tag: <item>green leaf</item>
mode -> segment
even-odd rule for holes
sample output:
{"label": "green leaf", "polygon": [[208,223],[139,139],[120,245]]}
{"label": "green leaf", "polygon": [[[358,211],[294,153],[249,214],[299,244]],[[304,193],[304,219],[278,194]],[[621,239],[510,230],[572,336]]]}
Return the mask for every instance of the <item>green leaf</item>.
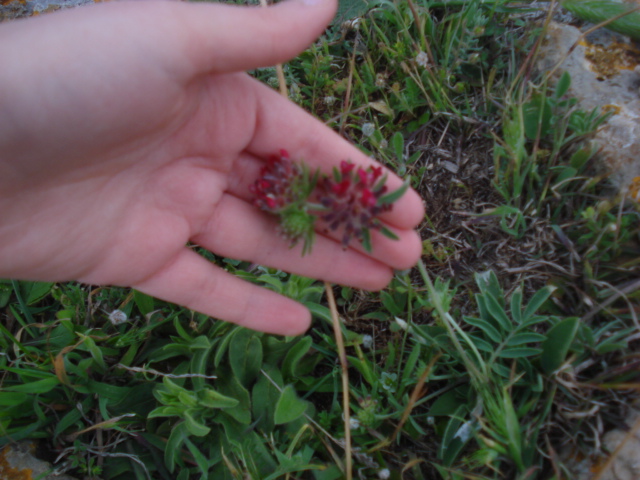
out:
{"label": "green leaf", "polygon": [[523,298],[522,290],[519,286],[513,293],[511,297],[511,303],[510,301],[511,309],[511,315],[513,319],[516,324],[520,324],[522,320],[522,296]]}
{"label": "green leaf", "polygon": [[512,348],[506,348],[500,352],[498,356],[502,358],[513,358],[511,359],[520,358],[524,358],[534,356],[539,354],[543,351],[537,348],[523,347],[516,347]]}
{"label": "green leaf", "polygon": [[188,342],[192,341],[193,337],[187,332],[181,324],[179,319],[175,317],[173,324],[176,331],[180,337]]}
{"label": "green leaf", "polygon": [[522,330],[538,323],[540,323],[545,322],[549,320],[549,316],[536,315],[524,320],[523,320],[517,330]]}
{"label": "green leaf", "polygon": [[85,383],[88,392],[111,400],[111,404],[116,404],[130,397],[132,391],[131,387],[119,386],[90,380]]}
{"label": "green leaf", "polygon": [[297,419],[304,414],[307,408],[307,403],[299,398],[294,388],[290,384],[283,389],[283,390],[275,406],[274,421],[277,425],[289,423]]}
{"label": "green leaf", "polygon": [[466,399],[468,391],[468,387],[464,386],[446,392],[438,397],[433,403],[429,409],[428,416],[450,416],[455,415],[458,408],[466,406]]}
{"label": "green leaf", "polygon": [[519,333],[515,335],[508,339],[506,343],[507,346],[514,346],[537,342],[543,342],[547,337],[544,335],[532,332],[528,332],[526,333]]}
{"label": "green leaf", "polygon": [[563,166],[560,170],[554,181],[552,188],[557,190],[562,188],[567,185],[566,181],[571,179],[575,179],[577,174],[577,169],[569,166]]}
{"label": "green leaf", "polygon": [[606,28],[629,36],[640,41],[640,12],[632,10],[634,3],[615,2],[610,0],[563,0],[562,6],[581,19],[597,24],[621,14],[628,12],[628,14],[608,24]]}
{"label": "green leaf", "polygon": [[502,329],[506,332],[509,332],[512,328],[512,323],[505,311],[496,298],[490,293],[486,292],[485,294],[486,306],[489,313],[499,324]]}
{"label": "green leaf", "polygon": [[403,136],[401,132],[396,132],[393,136],[391,140],[391,145],[393,149],[394,154],[399,163],[404,163],[403,159],[404,155],[404,140]]}
{"label": "green leaf", "polygon": [[207,336],[203,335],[201,335],[197,337],[193,339],[192,339],[188,345],[191,350],[205,349],[209,349],[211,347],[211,343]]}
{"label": "green leaf", "polygon": [[477,349],[484,352],[491,353],[495,352],[496,348],[495,344],[493,344],[477,336],[469,334],[467,335]]}
{"label": "green leaf", "polygon": [[371,237],[370,232],[368,228],[363,228],[361,232],[362,236],[362,245],[366,252],[370,253],[372,252],[372,248]]}
{"label": "green leaf", "polygon": [[163,384],[154,390],[154,395],[165,394],[171,397],[177,397],[183,393],[189,393],[186,389],[180,386],[169,378],[165,376],[163,379]]}
{"label": "green leaf", "polygon": [[550,329],[547,333],[547,339],[542,343],[541,365],[544,372],[550,374],[557,370],[564,362],[578,329],[579,321],[578,317],[570,317],[561,321]]}
{"label": "green leaf", "polygon": [[[257,470],[255,475],[251,478],[266,480],[268,476],[279,469],[278,464],[271,454],[271,449],[272,445],[262,433],[257,433],[255,430],[243,435],[242,444],[243,449],[251,452],[251,456]],[[287,478],[277,474],[276,478],[282,479]],[[275,452],[280,452],[276,447]]]}
{"label": "green leaf", "polygon": [[502,377],[506,379],[510,379],[512,377],[512,373],[511,369],[499,363],[492,363],[491,368],[492,372],[493,371]]}
{"label": "green leaf", "polygon": [[230,331],[226,332],[226,333],[222,338],[222,340],[218,346],[217,346],[214,358],[214,366],[219,367],[220,363],[225,356],[229,345],[232,339],[235,334],[243,329],[243,327],[237,326],[232,326]]}
{"label": "green leaf", "polygon": [[309,336],[305,336],[292,347],[287,353],[282,363],[282,376],[287,381],[295,381],[297,376],[296,371],[298,364],[311,347],[313,342],[312,338]]}
{"label": "green leaf", "polygon": [[439,456],[445,466],[450,467],[454,462],[462,450],[467,441],[473,436],[471,435],[467,438],[461,438],[458,434],[463,423],[462,419],[464,419],[466,407],[465,405],[460,405],[448,422],[444,432],[443,438],[440,445]]}
{"label": "green leaf", "polygon": [[52,377],[27,383],[19,385],[4,387],[3,390],[11,392],[25,393],[30,394],[38,394],[47,393],[60,384],[59,380],[56,376],[52,376]]}
{"label": "green leaf", "polygon": [[46,282],[39,282],[21,281],[20,284],[21,290],[24,300],[27,305],[32,305],[36,303],[41,300],[49,294],[54,283]]}
{"label": "green leaf", "polygon": [[376,382],[376,377],[373,373],[371,368],[366,358],[360,359],[352,356],[348,356],[347,358],[350,366],[356,369],[363,377],[366,382],[371,386]]}
{"label": "green leaf", "polygon": [[133,290],[134,302],[142,315],[146,316],[154,310],[154,298],[137,290]]}
{"label": "green leaf", "polygon": [[[211,345],[210,348],[204,349],[199,349],[192,353],[189,370],[191,374],[202,375],[207,375],[210,362],[209,358],[214,345]],[[204,377],[199,377],[197,376],[190,379],[194,390],[197,391],[204,388],[207,383]]]}
{"label": "green leaf", "polygon": [[219,409],[223,409],[236,407],[239,403],[239,400],[224,395],[210,388],[206,388],[198,392],[198,401],[200,405],[208,408]]}
{"label": "green leaf", "polygon": [[54,438],[56,437],[66,430],[80,421],[82,417],[81,411],[86,411],[92,407],[92,403],[91,399],[87,398],[79,405],[79,408],[74,408],[67,412],[57,423],[54,430]]}
{"label": "green leaf", "polygon": [[382,205],[394,203],[397,200],[406,192],[410,185],[410,180],[406,180],[401,187],[390,193],[383,196],[378,199],[378,203]]}
{"label": "green leaf", "polygon": [[[497,276],[494,271],[490,270],[475,275],[475,280],[482,294],[489,293],[497,300],[502,308],[504,305],[504,293],[501,287]],[[504,208],[507,213],[512,211],[516,213],[520,212],[518,209],[505,206],[496,208],[493,213],[498,213]]]}
{"label": "green leaf", "polygon": [[502,413],[504,420],[505,429],[507,434],[507,445],[513,459],[519,467],[521,466],[522,448],[522,441],[521,426],[518,420],[509,391],[506,387],[503,391],[503,398]]}
{"label": "green leaf", "polygon": [[[188,469],[181,469],[179,473],[176,478],[176,480],[190,480],[190,476],[189,471]],[[141,479],[135,479],[138,480],[143,480]]]}
{"label": "green leaf", "polygon": [[195,407],[199,404],[198,403],[195,393],[190,391],[179,392],[177,399],[181,403],[187,407]]}
{"label": "green leaf", "polygon": [[569,164],[578,171],[582,168],[591,157],[591,151],[584,148],[577,151],[572,155],[570,159]]}
{"label": "green leaf", "polygon": [[154,409],[148,413],[147,418],[167,417],[176,416],[181,416],[184,410],[183,406],[161,406]]}
{"label": "green leaf", "polygon": [[171,432],[165,448],[165,465],[171,474],[174,472],[177,460],[181,452],[182,445],[187,437],[188,432],[185,423],[183,422],[176,425]]}
{"label": "green leaf", "polygon": [[380,227],[380,232],[385,236],[390,239],[395,240],[399,240],[399,237],[392,231],[386,227],[382,225]]}
{"label": "green leaf", "polygon": [[382,291],[380,294],[380,298],[383,305],[388,312],[395,316],[403,316],[405,312],[403,306],[398,305],[394,297],[390,293],[386,291]]}
{"label": "green leaf", "polygon": [[551,295],[555,289],[547,286],[536,292],[529,302],[524,312],[523,317],[525,321],[532,317],[536,312],[547,300]]}
{"label": "green leaf", "polygon": [[535,140],[539,134],[541,138],[547,136],[550,132],[552,116],[553,116],[551,106],[549,100],[541,94],[536,94],[531,101],[523,105],[523,117],[525,133],[529,140]]}
{"label": "green leaf", "polygon": [[478,328],[482,330],[489,339],[496,343],[500,343],[502,340],[502,335],[487,321],[481,319],[470,317],[463,317],[465,322]]}
{"label": "green leaf", "polygon": [[237,377],[241,384],[247,387],[251,385],[259,373],[262,366],[263,351],[262,350],[262,344],[256,333],[247,329],[241,329],[233,338],[229,346],[229,359],[231,368],[233,372]]}
{"label": "green leaf", "polygon": [[[257,427],[269,432],[273,430],[274,426],[274,408],[280,396],[280,392],[276,386],[272,384],[270,380],[265,375],[261,375],[255,384],[252,391],[252,408],[253,416],[257,423]],[[278,384],[282,384],[282,379],[279,371],[275,368],[270,368],[267,373],[271,379]]]}
{"label": "green leaf", "polygon": [[411,378],[418,361],[421,357],[421,349],[420,344],[415,344],[412,348],[411,352],[408,356],[403,368],[403,371],[401,380],[401,384],[409,384]]}
{"label": "green leaf", "polygon": [[278,293],[283,293],[284,287],[283,283],[280,279],[269,274],[265,274],[258,276],[258,280],[263,283],[272,290]]}
{"label": "green leaf", "polygon": [[345,22],[364,15],[369,9],[369,2],[365,0],[340,0],[337,12],[332,22],[332,25],[340,25]]}
{"label": "green leaf", "polygon": [[202,423],[194,418],[193,414],[197,412],[193,409],[188,409],[183,412],[183,416],[187,430],[194,436],[201,437],[207,435],[212,429],[208,427]]}
{"label": "green leaf", "polygon": [[102,369],[106,369],[106,365],[104,361],[102,351],[96,344],[93,338],[89,336],[84,336],[80,334],[83,339],[83,345],[91,355],[96,364]]}
{"label": "green leaf", "polygon": [[571,77],[569,73],[565,71],[557,83],[555,89],[555,97],[559,99],[560,98],[565,95],[570,87],[571,83]]}
{"label": "green leaf", "polygon": [[423,343],[429,345],[435,345],[442,349],[447,349],[451,347],[451,344],[446,329],[440,326],[417,325],[413,325],[411,331],[417,338],[417,340],[423,339]]}
{"label": "green leaf", "polygon": [[31,398],[28,394],[24,393],[20,393],[14,392],[10,393],[6,392],[0,392],[0,406],[5,407],[10,407],[19,405],[27,401]]}
{"label": "green leaf", "polygon": [[332,320],[330,310],[326,306],[320,305],[314,302],[303,302],[304,304],[309,310],[314,317],[324,320],[330,323]]}
{"label": "green leaf", "polygon": [[251,422],[251,401],[249,392],[238,380],[231,372],[225,373],[220,374],[217,386],[222,393],[237,400],[238,404],[233,407],[222,410],[238,422],[244,425],[249,425]]}
{"label": "green leaf", "polygon": [[330,465],[323,468],[322,470],[314,471],[314,480],[338,480],[344,478],[343,473],[337,465]]}
{"label": "green leaf", "polygon": [[185,438],[185,444],[192,455],[201,473],[205,479],[209,470],[209,463],[206,457],[196,446],[196,445],[187,438]]}

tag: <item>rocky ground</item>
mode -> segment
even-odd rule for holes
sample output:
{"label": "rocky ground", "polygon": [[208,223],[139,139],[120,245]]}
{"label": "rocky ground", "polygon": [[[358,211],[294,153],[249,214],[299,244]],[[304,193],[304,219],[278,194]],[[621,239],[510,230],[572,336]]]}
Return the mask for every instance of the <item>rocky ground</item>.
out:
{"label": "rocky ground", "polygon": [[540,70],[552,73],[557,80],[564,71],[569,73],[573,81],[568,94],[578,99],[580,108],[589,110],[597,108],[610,112],[611,116],[599,130],[594,140],[599,149],[604,168],[610,172],[613,184],[623,193],[640,200],[640,46],[623,36],[600,29],[586,36],[582,36],[582,31],[574,26],[552,22],[549,26],[546,41],[541,52]]}

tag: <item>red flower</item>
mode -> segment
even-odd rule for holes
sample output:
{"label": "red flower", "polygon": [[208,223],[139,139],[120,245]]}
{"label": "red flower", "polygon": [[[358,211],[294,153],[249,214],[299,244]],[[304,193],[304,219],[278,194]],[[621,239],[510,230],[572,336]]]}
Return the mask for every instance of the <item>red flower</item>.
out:
{"label": "red flower", "polygon": [[272,155],[268,157],[266,166],[262,167],[260,174],[261,176],[250,188],[250,192],[255,195],[254,204],[263,210],[275,212],[289,204],[293,200],[292,196],[294,196],[293,187],[301,173],[300,169],[290,161],[286,150],[281,150],[280,155]]}
{"label": "red flower", "polygon": [[[286,150],[280,150],[279,154],[270,156],[261,171],[260,176],[250,188],[255,197],[254,204],[263,210],[279,216],[280,230],[294,245],[302,238],[304,242],[303,253],[309,252],[313,241],[315,221],[319,218],[326,222],[328,230],[341,232],[343,245],[345,249],[354,238],[361,242],[367,251],[371,251],[370,230],[378,230],[390,238],[398,239],[394,233],[384,227],[377,217],[383,212],[391,210],[393,201],[400,197],[408,187],[408,183],[388,196],[382,167],[371,167],[365,169],[347,161],[341,161],[339,169],[334,169],[333,176],[322,176],[318,182],[318,172],[311,174],[308,167],[301,162],[292,162]],[[312,194],[317,186],[316,192],[312,202]]]}
{"label": "red flower", "polygon": [[310,177],[308,168],[301,164],[292,162],[287,151],[283,149],[276,155],[272,155],[268,158],[265,166],[261,169],[260,176],[249,189],[254,196],[254,204],[262,210],[278,215],[280,219],[280,229],[283,235],[291,241],[291,246],[295,245],[301,238],[304,242],[303,254],[309,251],[314,237],[314,226],[316,217],[308,211],[309,207],[308,199],[315,185],[315,178]]}
{"label": "red flower", "polygon": [[369,181],[370,175],[369,176],[367,172],[361,168],[360,167],[357,171],[360,181],[361,184],[366,185],[370,182]]}
{"label": "red flower", "polygon": [[326,208],[319,215],[328,225],[329,230],[334,230],[342,229],[342,243],[345,249],[354,237],[363,244],[366,249],[370,250],[369,239],[369,231],[373,229],[382,230],[382,225],[376,217],[383,212],[391,210],[392,206],[390,203],[384,203],[378,202],[387,190],[382,182],[376,182],[382,176],[382,167],[371,167],[364,169],[360,167],[356,169],[353,163],[342,161],[340,165],[340,173],[335,173],[333,178],[325,177],[319,183],[318,201]]}
{"label": "red flower", "polygon": [[349,174],[355,167],[355,164],[342,160],[340,164],[340,170],[342,175],[345,176]]}
{"label": "red flower", "polygon": [[332,191],[338,195],[342,195],[346,193],[346,192],[351,186],[351,179],[347,178],[348,179],[345,179],[341,182],[337,184],[332,185]]}
{"label": "red flower", "polygon": [[363,206],[366,207],[374,207],[377,202],[377,200],[374,194],[367,188],[365,188],[362,193],[361,199],[360,200]]}

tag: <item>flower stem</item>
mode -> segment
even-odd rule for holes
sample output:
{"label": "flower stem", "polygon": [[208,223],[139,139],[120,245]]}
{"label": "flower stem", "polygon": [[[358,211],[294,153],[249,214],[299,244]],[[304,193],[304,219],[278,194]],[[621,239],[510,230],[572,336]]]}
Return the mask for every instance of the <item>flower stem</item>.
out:
{"label": "flower stem", "polygon": [[[286,98],[288,98],[288,94],[286,82],[283,69],[282,64],[275,64],[276,71],[280,93]],[[261,7],[268,7],[267,0],[260,0]]]}
{"label": "flower stem", "polygon": [[349,385],[347,357],[336,304],[331,284],[328,282],[324,282],[328,301],[332,319],[332,323],[338,351],[341,368],[343,409],[345,436],[345,447],[346,479],[352,480],[352,466],[351,443],[351,430],[349,396]]}

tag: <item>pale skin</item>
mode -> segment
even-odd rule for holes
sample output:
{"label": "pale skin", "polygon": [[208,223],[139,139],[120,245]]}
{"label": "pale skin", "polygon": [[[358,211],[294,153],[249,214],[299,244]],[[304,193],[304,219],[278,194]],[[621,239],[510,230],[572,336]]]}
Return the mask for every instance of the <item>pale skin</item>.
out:
{"label": "pale skin", "polygon": [[[292,273],[369,290],[382,289],[392,278],[393,270],[411,267],[419,258],[422,242],[413,230],[425,215],[420,197],[409,190],[382,220],[401,237],[397,242],[374,234],[372,254],[365,254],[357,244],[344,251],[337,239],[320,233],[311,254],[304,257],[279,236],[273,219],[253,206],[248,187],[257,178],[266,158],[281,149],[327,172],[345,158],[366,166],[374,161],[281,95],[249,77],[243,71],[289,60],[314,41],[335,14],[336,0],[321,0],[312,5],[293,0],[266,9],[160,1],[107,3],[0,25],[0,53],[0,277],[52,281],[76,280],[90,284],[130,286],[151,295],[248,328],[286,335],[300,334],[310,326],[310,314],[301,304],[241,280],[200,257],[190,245],[196,244],[217,254],[279,268]],[[390,172],[388,186],[397,188],[402,181]]]}

